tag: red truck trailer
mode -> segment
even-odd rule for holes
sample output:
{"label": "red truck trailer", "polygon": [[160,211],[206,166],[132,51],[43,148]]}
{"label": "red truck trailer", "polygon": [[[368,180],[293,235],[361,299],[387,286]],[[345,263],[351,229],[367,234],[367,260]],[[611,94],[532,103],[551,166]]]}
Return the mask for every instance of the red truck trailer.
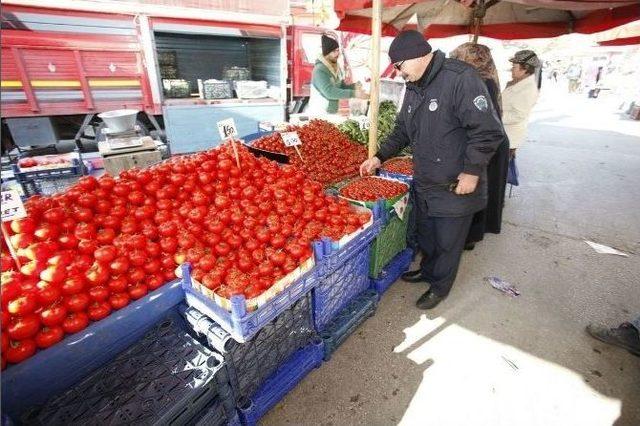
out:
{"label": "red truck trailer", "polygon": [[[286,31],[289,18],[287,0],[258,1],[244,0],[188,0],[175,7],[171,0],[119,0],[108,2],[85,0],[52,2],[47,8],[37,6],[41,1],[3,1],[2,16],[1,70],[1,113],[3,124],[8,123],[11,136],[12,122],[41,129],[42,118],[48,120],[51,129],[79,137],[97,113],[115,109],[136,109],[147,114],[142,116],[149,125],[165,132],[175,153],[203,148],[217,142],[216,120],[230,116],[234,118],[240,132],[252,133],[260,120],[279,121],[284,120],[287,98],[293,94],[287,91],[287,58]],[[228,96],[223,99],[203,99],[201,81],[220,80],[235,68],[246,71],[247,80],[263,81],[268,89],[257,96]],[[166,89],[166,83],[177,79],[188,88],[178,96]]]}

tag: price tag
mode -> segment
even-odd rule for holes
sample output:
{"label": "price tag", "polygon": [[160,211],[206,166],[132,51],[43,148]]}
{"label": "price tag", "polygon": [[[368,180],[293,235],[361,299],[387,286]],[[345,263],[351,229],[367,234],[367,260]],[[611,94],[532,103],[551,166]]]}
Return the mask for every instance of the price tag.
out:
{"label": "price tag", "polygon": [[368,117],[366,116],[359,116],[356,118],[358,122],[361,129],[364,130],[368,130],[370,127],[370,121]]}
{"label": "price tag", "polygon": [[26,217],[27,214],[22,201],[17,191],[13,190],[6,191],[1,191],[1,198],[2,201],[1,206],[1,221],[5,222]]}
{"label": "price tag", "polygon": [[284,144],[289,147],[301,145],[302,143],[297,133],[298,132],[283,132],[281,134]]}
{"label": "price tag", "polygon": [[396,213],[401,220],[404,220],[404,215],[407,209],[407,208],[409,196],[408,194],[404,196],[393,205],[394,209],[395,209]]}
{"label": "price tag", "polygon": [[218,122],[217,124],[219,133],[222,139],[226,139],[234,137],[238,135],[237,129],[233,118],[229,118]]}

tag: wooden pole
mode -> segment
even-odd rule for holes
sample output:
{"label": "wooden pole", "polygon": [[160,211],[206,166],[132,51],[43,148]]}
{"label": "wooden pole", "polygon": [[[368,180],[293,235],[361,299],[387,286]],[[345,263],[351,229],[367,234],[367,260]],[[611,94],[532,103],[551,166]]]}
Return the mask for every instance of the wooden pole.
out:
{"label": "wooden pole", "polygon": [[380,49],[382,9],[382,0],[373,0],[372,14],[371,51],[372,49],[371,66],[371,75],[370,106],[369,110],[370,118],[369,137],[368,150],[369,158],[373,158],[377,151],[378,114],[379,106],[380,74]]}

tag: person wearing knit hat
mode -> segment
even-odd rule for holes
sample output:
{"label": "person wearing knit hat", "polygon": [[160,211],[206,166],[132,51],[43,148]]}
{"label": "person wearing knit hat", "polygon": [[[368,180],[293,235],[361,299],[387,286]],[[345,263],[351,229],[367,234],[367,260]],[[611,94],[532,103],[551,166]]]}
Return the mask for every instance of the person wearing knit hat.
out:
{"label": "person wearing knit hat", "polygon": [[346,84],[343,78],[343,74],[338,65],[338,60],[340,52],[338,42],[334,37],[324,33],[321,38],[321,45],[322,53],[315,63],[312,75],[310,95],[309,103],[305,112],[309,114],[317,115],[332,114],[337,113],[339,100],[341,99],[360,98],[365,99],[369,96],[364,92],[359,84]]}
{"label": "person wearing knit hat", "polygon": [[408,146],[412,146],[413,160],[414,205],[419,245],[423,255],[419,270],[405,272],[402,277],[404,281],[428,283],[428,289],[415,304],[422,309],[434,309],[449,293],[455,280],[467,236],[475,213],[485,208],[487,203],[487,164],[505,137],[503,128],[486,86],[479,74],[472,66],[459,60],[447,58],[441,51],[432,51],[432,47],[419,31],[402,31],[390,45],[389,56],[393,65],[406,82],[405,96],[394,129],[376,155],[362,164],[360,170],[363,175],[373,173],[381,164]]}

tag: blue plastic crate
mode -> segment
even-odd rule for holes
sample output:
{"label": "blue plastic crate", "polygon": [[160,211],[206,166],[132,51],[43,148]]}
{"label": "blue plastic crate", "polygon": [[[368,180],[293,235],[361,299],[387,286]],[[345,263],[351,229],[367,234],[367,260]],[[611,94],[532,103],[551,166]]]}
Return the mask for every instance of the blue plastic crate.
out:
{"label": "blue plastic crate", "polygon": [[28,406],[34,404],[39,405],[43,404],[54,395],[64,391],[99,367],[111,360],[119,353],[137,341],[156,323],[160,320],[174,307],[184,299],[180,281],[176,280],[164,286],[100,321],[93,323],[83,331],[66,337],[63,341],[45,350],[40,351],[31,358],[19,364],[9,366],[2,374],[2,410],[16,420]]}
{"label": "blue plastic crate", "polygon": [[244,401],[239,408],[240,419],[243,425],[256,425],[260,419],[300,382],[308,373],[322,364],[324,353],[324,342],[319,338],[306,347],[297,351],[276,370],[259,388],[250,400]]}
{"label": "blue plastic crate", "polygon": [[414,176],[397,173],[395,173],[379,169],[378,174],[378,176],[383,177],[385,177],[395,179],[403,182],[409,185],[413,182],[413,177]]}
{"label": "blue plastic crate", "polygon": [[371,243],[380,231],[382,219],[377,219],[371,226],[342,248],[334,251],[330,240],[323,240],[323,246],[326,250],[322,264],[322,275],[312,292],[313,306],[313,320],[316,331],[321,332],[342,309],[358,295],[369,288],[369,268]]}
{"label": "blue plastic crate", "polygon": [[187,423],[197,415],[213,400],[218,397],[225,412],[234,413],[235,402],[232,398],[226,366],[222,357],[202,344],[189,333],[187,324],[174,309],[138,341],[111,361],[71,388],[49,400],[45,405],[25,413],[21,420],[26,424],[43,425],[97,425],[114,424],[175,425]]}
{"label": "blue plastic crate", "polygon": [[336,316],[320,335],[324,342],[324,360],[328,361],[333,353],[366,319],[374,315],[377,308],[379,297],[378,293],[372,290],[367,290],[358,296],[341,311]]}
{"label": "blue plastic crate", "polygon": [[[253,311],[248,312],[246,308],[246,301],[244,295],[236,295],[231,297],[231,313],[192,287],[189,264],[183,264],[182,269],[182,283],[187,304],[195,308],[213,320],[232,336],[237,342],[244,343],[248,341],[257,334],[259,330],[268,324],[280,314],[306,295],[314,288],[318,281],[317,266],[313,268],[270,300]],[[322,249],[322,243],[314,243],[314,250],[319,254]]]}
{"label": "blue plastic crate", "polygon": [[235,409],[229,414],[225,408],[224,402],[221,398],[217,397],[198,413],[188,424],[188,426],[239,426],[241,425],[238,413]]}
{"label": "blue plastic crate", "polygon": [[378,201],[373,206],[372,212],[373,216],[373,222],[371,225],[342,247],[338,247],[338,243],[326,237],[321,240],[322,246],[320,259],[318,263],[318,267],[320,276],[327,276],[342,266],[357,253],[367,249],[370,244],[379,233],[385,221],[384,202]]}
{"label": "blue plastic crate", "polygon": [[310,295],[306,295],[258,331],[254,337],[245,343],[238,343],[219,325],[196,309],[185,305],[180,305],[179,310],[196,333],[205,338],[209,346],[222,355],[228,368],[231,382],[235,397],[238,402],[243,398],[249,398],[263,382],[288,358],[298,350],[306,346],[316,337],[311,319],[311,306]]}
{"label": "blue plastic crate", "polygon": [[413,250],[410,248],[406,248],[393,258],[382,270],[378,278],[371,278],[371,289],[375,290],[379,295],[380,298],[383,293],[387,291],[389,287],[397,281],[405,271],[406,272],[411,264],[413,257]]}

